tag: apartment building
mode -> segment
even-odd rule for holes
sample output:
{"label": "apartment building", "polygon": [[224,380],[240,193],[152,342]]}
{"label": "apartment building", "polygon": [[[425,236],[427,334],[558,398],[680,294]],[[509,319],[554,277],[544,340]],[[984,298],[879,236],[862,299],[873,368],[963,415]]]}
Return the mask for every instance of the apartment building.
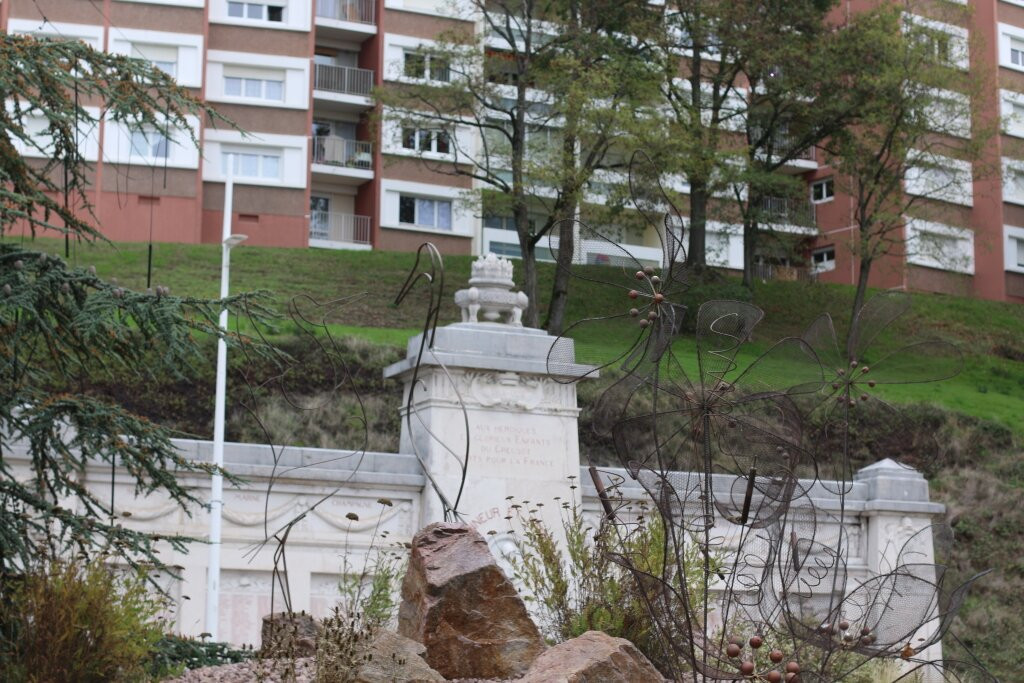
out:
{"label": "apartment building", "polygon": [[[0,24],[5,31],[85,40],[96,48],[151,60],[247,131],[194,121],[202,152],[196,151],[183,136],[172,140],[105,122],[83,134],[83,155],[95,166],[93,204],[105,234],[113,240],[205,242],[219,241],[225,175],[231,163],[235,185],[235,230],[250,235],[250,244],[310,248],[409,250],[428,239],[448,254],[495,252],[515,257],[520,249],[510,218],[472,210],[458,199],[474,188],[472,180],[439,172],[423,159],[446,159],[454,141],[429,131],[399,131],[374,123],[373,87],[397,81],[443,82],[450,77],[444,64],[431,60],[430,46],[443,31],[474,26],[454,16],[451,0],[2,0]],[[930,177],[935,169],[908,178],[906,191],[927,194],[933,220],[908,219],[904,239],[931,247],[890,254],[873,269],[872,284],[1024,302],[1024,0],[971,0],[972,19],[959,25],[941,21],[927,11],[907,16],[935,35],[938,54],[957,68],[989,76],[994,84],[980,115],[1006,116],[1006,125],[988,152],[1004,173],[973,177],[971,167],[950,158],[947,178]],[[851,205],[817,151],[810,148],[781,169],[807,183],[807,201],[767,197],[765,209],[776,217],[777,229],[792,236],[797,253],[764,253],[760,267],[763,277],[792,277],[800,271],[825,282],[855,282],[857,265],[850,251]],[[739,226],[712,222],[708,236],[708,261],[724,269],[741,269],[744,257]],[[620,231],[614,236],[644,261],[657,262],[662,256],[654,230]],[[616,263],[615,251],[599,241],[585,241],[578,256],[590,263]],[[589,201],[600,201],[600,177],[590,190]],[[838,11],[855,11],[869,3],[847,2]],[[958,255],[951,260],[931,257],[937,251]],[[941,181],[947,192],[928,192]]]}

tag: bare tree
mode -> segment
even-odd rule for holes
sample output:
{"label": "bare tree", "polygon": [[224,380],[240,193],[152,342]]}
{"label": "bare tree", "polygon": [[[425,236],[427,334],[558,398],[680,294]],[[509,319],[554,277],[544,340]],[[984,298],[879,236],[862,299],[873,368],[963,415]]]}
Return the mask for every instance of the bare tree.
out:
{"label": "bare tree", "polygon": [[[426,79],[400,74],[379,93],[385,124],[433,171],[472,179],[476,186],[469,201],[480,202],[485,213],[511,215],[522,253],[525,291],[531,301],[523,322],[536,327],[540,322],[536,264],[538,244],[559,224],[558,259],[572,259],[575,252],[573,223],[595,170],[623,164],[623,156],[610,153],[615,145],[621,146],[635,117],[635,104],[652,72],[637,57],[639,47],[620,37],[621,30],[650,19],[639,3],[583,3],[574,0],[473,2],[472,17],[483,30],[459,29],[442,35],[426,54],[431,66]],[[556,330],[561,329],[569,280],[556,277],[547,325]],[[424,129],[443,140],[443,155],[435,147],[404,139]]]}
{"label": "bare tree", "polygon": [[[940,266],[963,267],[967,258],[956,246],[957,240],[972,239],[966,228],[948,233],[915,229],[915,222],[939,220],[949,209],[938,201],[970,205],[973,177],[994,172],[981,163],[983,149],[997,129],[972,111],[980,86],[976,76],[968,79],[959,76],[959,68],[966,68],[968,44],[941,34],[928,23],[918,25],[894,8],[881,12],[876,29],[868,36],[878,57],[872,80],[876,91],[859,124],[834,135],[827,145],[831,165],[836,168],[838,184],[853,198],[853,235],[848,246],[859,263],[853,314],[862,308],[873,265],[886,254],[917,255]],[[963,19],[967,15],[961,11],[955,15]]]}

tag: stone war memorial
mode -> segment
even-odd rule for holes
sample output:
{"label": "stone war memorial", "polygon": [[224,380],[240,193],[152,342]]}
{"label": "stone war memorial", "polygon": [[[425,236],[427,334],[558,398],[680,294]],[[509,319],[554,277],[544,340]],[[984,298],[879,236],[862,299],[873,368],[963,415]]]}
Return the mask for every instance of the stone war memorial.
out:
{"label": "stone war memorial", "polygon": [[[914,657],[941,660],[941,609],[936,597],[920,586],[936,584],[931,524],[945,509],[929,500],[928,484],[920,473],[887,458],[863,468],[844,481],[783,475],[763,458],[745,473],[666,471],[648,463],[591,469],[581,464],[576,383],[598,376],[598,368],[572,361],[572,341],[521,325],[526,296],[514,291],[512,262],[488,254],[474,263],[469,286],[454,293],[462,320],[410,339],[406,358],[385,369],[404,396],[399,453],[365,453],[287,446],[277,451],[270,445],[230,443],[224,448],[225,469],[247,481],[242,487],[224,487],[219,638],[235,645],[260,643],[261,618],[282,608],[273,598],[275,561],[272,546],[253,552],[274,531],[290,522],[286,577],[293,609],[324,618],[337,602],[342,553],[361,558],[381,532],[412,547],[398,618],[398,633],[413,640],[427,665],[445,678],[493,678],[525,676],[527,680],[569,680],[558,668],[572,661],[596,677],[571,680],[646,680],[651,664],[628,643],[594,632],[552,649],[541,640],[528,612],[500,567],[502,556],[517,548],[509,534],[510,498],[543,501],[568,498],[571,480],[586,518],[595,525],[614,516],[627,527],[642,500],[672,520],[699,519],[698,523],[678,527],[689,543],[712,538],[723,568],[709,585],[709,595],[733,591],[738,611],[783,619],[798,612],[812,618],[814,604],[843,603],[834,623],[808,624],[807,642],[843,642],[867,649],[883,639],[889,655],[912,646]],[[204,538],[209,525],[206,510],[194,509],[189,517],[171,501],[135,496],[130,477],[118,473],[113,481],[117,510],[134,528]],[[180,633],[197,636],[204,631],[207,548],[196,543],[187,554],[168,549],[163,560],[180,568],[180,579],[164,578],[174,604],[170,614]],[[750,448],[785,452],[786,437],[751,429],[742,438]],[[177,440],[177,445],[190,459],[211,460],[212,444],[205,441]],[[706,656],[709,678],[744,674],[740,660],[712,663]],[[83,483],[99,491],[110,488],[110,470],[86,470]],[[537,512],[553,530],[561,527],[560,507],[552,503]],[[913,623],[897,625],[885,615],[908,607]],[[209,479],[196,475],[187,483],[208,499]],[[900,567],[925,567],[905,590]],[[743,423],[745,406],[738,401],[726,421]],[[704,628],[721,630],[722,614],[712,611]],[[616,678],[607,672],[609,660],[634,677]],[[754,538],[766,548],[760,555],[749,550]],[[702,419],[709,433],[720,414]],[[442,588],[455,582],[462,588],[456,596]],[[452,613],[477,615],[452,621]],[[638,271],[637,280],[658,278]],[[555,375],[549,359],[559,357]]]}

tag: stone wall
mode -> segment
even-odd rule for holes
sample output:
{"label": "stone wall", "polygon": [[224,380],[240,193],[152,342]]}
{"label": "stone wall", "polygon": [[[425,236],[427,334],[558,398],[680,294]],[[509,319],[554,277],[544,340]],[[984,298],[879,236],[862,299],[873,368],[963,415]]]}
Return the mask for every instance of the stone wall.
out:
{"label": "stone wall", "polygon": [[[431,519],[426,500],[433,495],[413,455],[369,453],[306,448],[272,448],[268,446],[228,443],[225,448],[225,468],[248,481],[242,488],[225,486],[220,613],[220,637],[235,644],[258,643],[261,616],[283,608],[280,591],[272,582],[274,542],[260,548],[260,543],[306,512],[289,534],[286,557],[293,608],[324,617],[338,601],[337,585],[345,552],[351,565],[359,567],[375,532],[388,531],[388,542],[406,542]],[[928,501],[928,484],[920,474],[887,460],[859,471],[844,501],[844,530],[849,550],[850,582],[864,579],[873,571],[885,570],[903,544],[944,511],[942,506]],[[209,519],[199,507],[188,514],[163,497],[136,498],[128,475],[115,473],[115,508],[125,524],[160,533],[207,537]],[[182,580],[166,584],[177,604],[172,615],[178,631],[194,636],[204,632],[207,548],[196,543],[187,555],[164,550],[165,561],[181,567]],[[465,520],[472,526],[494,528],[505,521],[509,495],[538,500],[529,486],[520,491],[508,487],[488,508]],[[580,469],[579,488],[585,513],[597,520],[602,508],[587,470]],[[621,481],[618,491],[626,499],[644,499],[645,491],[622,470],[603,468],[605,481]],[[110,498],[110,467],[88,467],[85,483],[103,500]],[[839,501],[820,483],[811,488],[811,500],[820,517],[837,513]],[[175,443],[193,459],[210,461],[212,442],[180,440]],[[209,498],[209,478],[190,477],[188,481],[202,500]],[[824,541],[840,532],[834,520],[819,522],[819,537]],[[487,537],[497,555],[513,545],[500,533]],[[16,449],[9,461],[28,474],[24,450]],[[933,552],[926,535],[919,549],[922,562],[931,562]],[[729,486],[728,476],[714,486]],[[358,522],[346,518],[350,511],[358,516]],[[571,494],[566,480],[563,500]],[[728,539],[728,523],[720,522]],[[390,507],[376,502],[388,498]],[[476,492],[477,500],[487,492]]]}

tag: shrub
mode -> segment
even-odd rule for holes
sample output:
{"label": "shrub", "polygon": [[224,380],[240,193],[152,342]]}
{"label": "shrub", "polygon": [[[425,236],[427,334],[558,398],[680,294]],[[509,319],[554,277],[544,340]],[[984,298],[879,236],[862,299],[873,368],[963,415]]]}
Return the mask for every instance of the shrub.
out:
{"label": "shrub", "polygon": [[[664,672],[668,656],[666,636],[657,631],[648,606],[661,600],[661,584],[640,581],[615,558],[626,558],[638,570],[660,577],[664,574],[666,544],[665,531],[660,515],[649,513],[642,501],[635,509],[624,507],[625,516],[636,520],[627,524],[609,522],[604,516],[595,528],[589,525],[580,505],[574,500],[561,502],[562,527],[557,533],[524,504],[512,503],[513,519],[520,530],[512,532],[519,553],[506,558],[512,566],[514,579],[519,583],[535,615],[542,633],[549,642],[562,642],[594,629],[630,641]],[[696,544],[690,543],[682,551],[686,565],[694,568],[686,574],[695,578],[703,561]],[[691,581],[684,587],[693,601],[703,600],[699,582]]]}
{"label": "shrub", "polygon": [[179,674],[186,669],[190,669],[236,663],[252,658],[253,654],[251,650],[235,650],[227,643],[202,640],[170,634],[166,634],[152,646],[150,653],[149,674],[155,678]]}
{"label": "shrub", "polygon": [[[323,622],[323,628],[316,645],[317,683],[348,683],[355,680],[361,665],[372,656],[368,649],[378,629],[388,626],[394,621],[397,604],[396,600],[406,563],[406,552],[401,545],[386,547],[388,532],[379,530],[379,518],[371,537],[370,546],[359,569],[349,559],[349,545],[347,532],[342,567],[342,578],[339,584],[340,602]],[[378,500],[382,512],[393,505],[392,501],[384,498]],[[358,515],[349,512],[350,523],[358,521]]]}
{"label": "shrub", "polygon": [[135,574],[121,574],[97,560],[84,564],[60,560],[53,560],[16,579],[6,578],[0,610],[0,668],[3,680],[34,682],[76,681],[84,683],[95,681],[135,681],[148,679],[150,651],[164,633],[164,623],[157,617],[163,606],[150,592],[145,577]]}

